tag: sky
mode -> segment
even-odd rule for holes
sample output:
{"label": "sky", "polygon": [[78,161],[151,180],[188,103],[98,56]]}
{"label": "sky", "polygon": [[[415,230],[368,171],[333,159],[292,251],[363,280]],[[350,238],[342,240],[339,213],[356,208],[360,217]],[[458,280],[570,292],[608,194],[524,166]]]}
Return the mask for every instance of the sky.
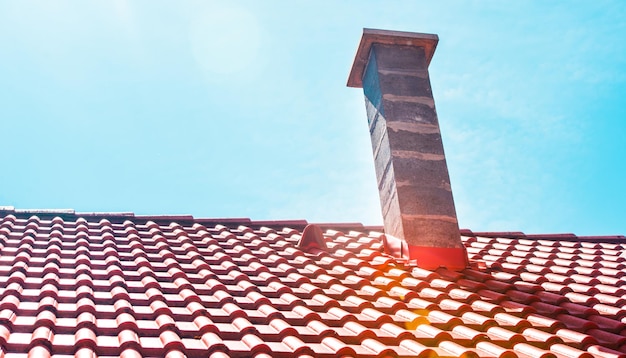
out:
{"label": "sky", "polygon": [[190,214],[196,217],[246,217],[254,220],[305,219],[310,222],[357,222],[378,226],[382,221],[362,90],[345,87],[363,27],[438,34],[440,40],[429,69],[460,226],[477,231],[522,231],[528,233],[574,233],[580,235],[626,235],[626,2],[622,1],[232,1],[0,1],[0,204],[20,208],[69,208],[83,212],[133,212],[137,214]]}

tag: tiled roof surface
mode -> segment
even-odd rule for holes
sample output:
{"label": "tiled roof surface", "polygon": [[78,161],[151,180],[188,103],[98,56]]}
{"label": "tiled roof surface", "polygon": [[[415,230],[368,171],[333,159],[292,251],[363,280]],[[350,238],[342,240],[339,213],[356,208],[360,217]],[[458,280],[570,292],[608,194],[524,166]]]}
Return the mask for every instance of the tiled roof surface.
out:
{"label": "tiled roof surface", "polygon": [[381,233],[358,225],[322,225],[327,251],[297,247],[305,222],[257,222],[240,219],[204,220],[187,217],[142,217],[129,214],[76,214],[72,212],[35,212],[4,210],[0,216],[0,356],[153,357],[227,357],[348,356],[371,357],[515,357],[552,358],[623,357],[626,350],[626,290],[624,286],[626,241],[623,237],[525,236],[520,233],[463,233],[472,267],[460,272],[446,270],[428,271],[383,255]]}

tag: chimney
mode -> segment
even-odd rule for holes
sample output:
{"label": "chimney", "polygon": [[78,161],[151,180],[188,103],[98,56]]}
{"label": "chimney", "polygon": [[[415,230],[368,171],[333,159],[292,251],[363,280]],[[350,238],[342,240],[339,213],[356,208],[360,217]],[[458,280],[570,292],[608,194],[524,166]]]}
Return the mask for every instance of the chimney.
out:
{"label": "chimney", "polygon": [[458,270],[468,267],[468,258],[461,240],[437,116],[429,78],[428,67],[438,41],[438,35],[369,29],[365,28],[348,81],[348,87],[363,87],[366,106],[386,236],[385,250],[394,256],[416,261],[418,266],[428,269],[443,267]]}

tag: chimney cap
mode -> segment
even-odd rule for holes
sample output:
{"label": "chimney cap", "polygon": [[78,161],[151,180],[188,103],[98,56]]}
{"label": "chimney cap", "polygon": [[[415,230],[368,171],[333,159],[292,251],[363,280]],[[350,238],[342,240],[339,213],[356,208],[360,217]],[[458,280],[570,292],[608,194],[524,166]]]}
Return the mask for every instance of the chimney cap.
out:
{"label": "chimney cap", "polygon": [[347,87],[362,88],[362,79],[369,57],[370,49],[373,44],[381,44],[424,47],[425,50],[427,63],[429,64],[431,60],[438,42],[438,36],[434,34],[417,33],[411,32],[385,30],[364,28],[362,38],[358,48],[348,80]]}

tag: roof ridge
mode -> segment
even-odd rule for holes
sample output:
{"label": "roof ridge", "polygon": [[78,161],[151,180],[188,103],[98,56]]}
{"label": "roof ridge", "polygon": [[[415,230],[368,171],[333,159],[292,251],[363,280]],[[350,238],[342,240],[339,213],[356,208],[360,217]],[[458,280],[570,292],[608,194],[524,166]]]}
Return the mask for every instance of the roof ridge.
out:
{"label": "roof ridge", "polygon": [[491,238],[523,239],[534,240],[556,241],[565,240],[583,242],[621,243],[626,242],[626,236],[622,235],[577,235],[573,233],[559,233],[537,234],[526,234],[522,232],[477,232],[466,229],[462,229],[460,233],[464,236],[471,236]]}

